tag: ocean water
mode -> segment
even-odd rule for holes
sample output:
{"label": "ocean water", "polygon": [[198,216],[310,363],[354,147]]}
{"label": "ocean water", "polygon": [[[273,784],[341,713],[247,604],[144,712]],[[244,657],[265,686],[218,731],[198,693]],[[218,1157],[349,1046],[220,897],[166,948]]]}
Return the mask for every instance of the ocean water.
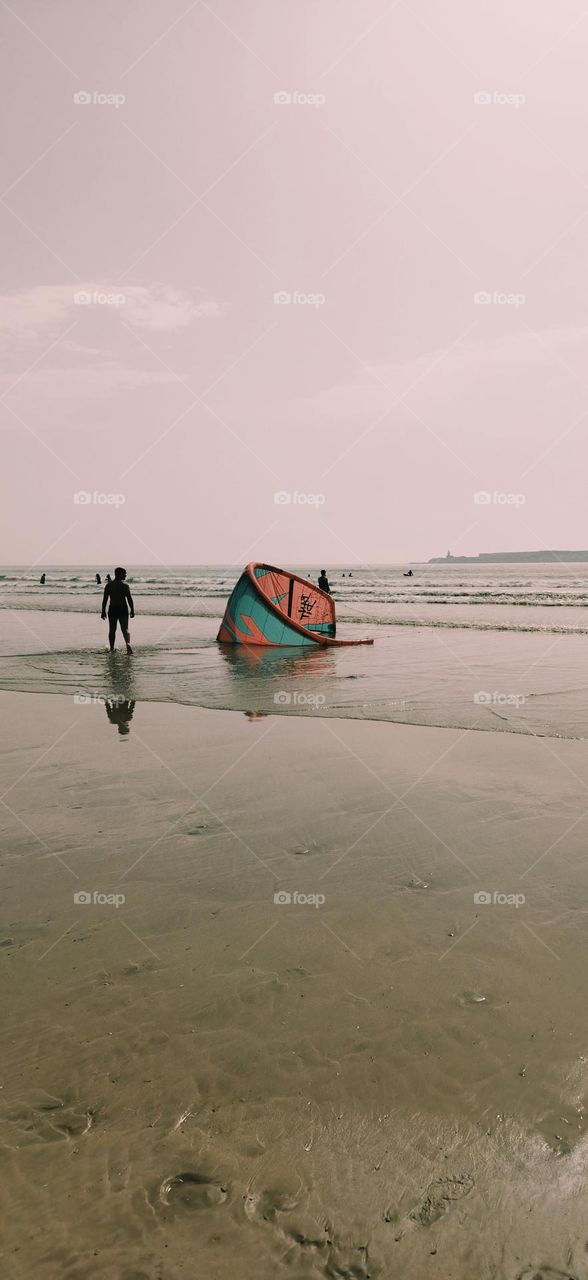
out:
{"label": "ocean water", "polygon": [[[1,639],[0,644],[0,688],[63,693],[84,700],[100,700],[112,712],[113,700],[134,702],[133,724],[139,701],[170,701],[242,711],[253,719],[270,714],[360,718],[578,738],[588,737],[588,564],[555,564],[413,565],[413,578],[403,577],[406,566],[327,568],[336,604],[339,638],[374,637],[374,647],[305,651],[220,648],[215,638],[227,598],[241,568],[228,566],[129,566],[128,577],[138,613],[132,628],[134,656],[107,653],[105,624],[100,621],[101,590],[90,567],[45,567],[46,586],[39,586],[40,569],[5,567],[0,574]],[[293,566],[302,575],[317,580],[317,567]]]}
{"label": "ocean water", "polygon": [[[588,632],[588,564],[508,564],[466,565],[446,563],[327,569],[340,617],[377,626],[391,622],[417,626],[423,625]],[[206,616],[225,600],[238,576],[239,566],[135,566],[128,568],[128,579],[145,615],[165,613],[176,616]],[[39,586],[41,570],[18,567],[4,567],[0,573],[0,605],[47,610],[94,610],[100,594],[93,569],[71,565],[46,568],[46,584]],[[303,577],[318,578],[318,567],[290,566]],[[403,575],[412,566],[413,578]]]}

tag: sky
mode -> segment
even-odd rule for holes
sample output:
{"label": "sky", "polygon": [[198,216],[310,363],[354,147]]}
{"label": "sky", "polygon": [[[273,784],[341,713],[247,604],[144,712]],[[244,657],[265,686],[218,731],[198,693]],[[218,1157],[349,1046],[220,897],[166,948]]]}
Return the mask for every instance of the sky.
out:
{"label": "sky", "polygon": [[1,559],[4,564],[205,563],[389,563],[508,549],[587,548],[588,282],[588,9],[580,0],[313,0],[75,0],[0,0],[2,125],[0,335]]}

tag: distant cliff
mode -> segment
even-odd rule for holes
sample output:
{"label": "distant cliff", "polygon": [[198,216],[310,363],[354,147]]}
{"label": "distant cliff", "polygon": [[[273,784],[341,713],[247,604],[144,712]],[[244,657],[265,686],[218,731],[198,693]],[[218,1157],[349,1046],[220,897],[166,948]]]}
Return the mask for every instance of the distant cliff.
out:
{"label": "distant cliff", "polygon": [[431,558],[428,563],[460,564],[465,563],[479,564],[484,563],[497,563],[536,562],[540,563],[553,562],[588,562],[588,550],[544,550],[536,551],[481,553],[476,556],[454,556],[449,553],[445,556]]}

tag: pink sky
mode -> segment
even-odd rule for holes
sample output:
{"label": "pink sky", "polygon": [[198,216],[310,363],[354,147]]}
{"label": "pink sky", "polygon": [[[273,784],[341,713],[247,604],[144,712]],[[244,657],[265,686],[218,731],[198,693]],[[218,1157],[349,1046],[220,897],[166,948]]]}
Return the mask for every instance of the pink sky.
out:
{"label": "pink sky", "polygon": [[1,515],[3,562],[242,562],[253,558],[286,564],[388,562],[497,549],[586,547],[588,198],[587,121],[588,13],[582,0],[436,0],[195,1],[2,0],[3,165],[0,210],[3,262],[0,304],[0,423],[4,436]]}

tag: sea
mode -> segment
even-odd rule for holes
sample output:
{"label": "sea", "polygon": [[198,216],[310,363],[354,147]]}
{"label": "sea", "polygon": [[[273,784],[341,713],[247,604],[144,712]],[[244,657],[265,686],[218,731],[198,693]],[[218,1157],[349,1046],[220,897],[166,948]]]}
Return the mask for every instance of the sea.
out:
{"label": "sea", "polygon": [[[588,738],[588,563],[487,563],[447,563],[376,566],[343,565],[327,568],[337,611],[338,639],[373,638],[374,646],[309,650],[262,650],[217,646],[216,636],[226,601],[242,567],[225,565],[130,566],[127,571],[137,615],[132,625],[133,657],[107,650],[105,625],[100,619],[101,591],[94,574],[113,570],[83,566],[3,567],[0,573],[0,688],[63,694],[93,703],[167,701],[244,712],[252,721],[271,714],[370,719],[556,737]],[[290,565],[299,575],[317,581],[319,566]]]}

